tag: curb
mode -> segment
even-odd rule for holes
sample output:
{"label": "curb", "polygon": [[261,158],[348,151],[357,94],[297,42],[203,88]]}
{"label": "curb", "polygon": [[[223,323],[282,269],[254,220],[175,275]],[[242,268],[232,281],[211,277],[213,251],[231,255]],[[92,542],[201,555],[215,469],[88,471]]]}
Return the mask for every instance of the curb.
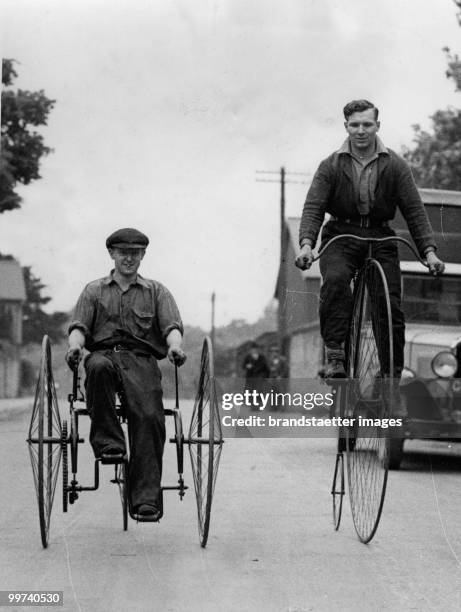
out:
{"label": "curb", "polygon": [[31,412],[32,410],[34,399],[33,397],[25,397],[21,398],[0,399],[0,420],[8,419],[13,416],[17,415],[21,415],[27,412]]}

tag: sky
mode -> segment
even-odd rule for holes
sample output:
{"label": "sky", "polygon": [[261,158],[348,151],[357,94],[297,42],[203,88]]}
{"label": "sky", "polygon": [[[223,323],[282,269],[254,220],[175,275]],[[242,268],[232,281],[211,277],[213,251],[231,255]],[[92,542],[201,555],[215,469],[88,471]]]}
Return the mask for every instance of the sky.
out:
{"label": "sky", "polygon": [[[0,215],[0,252],[13,254],[45,282],[50,310],[71,310],[84,284],[109,273],[111,261],[105,249],[105,238],[119,227],[137,227],[151,239],[140,273],[163,282],[174,294],[186,324],[210,328],[210,293],[216,292],[216,325],[223,325],[234,319],[257,320],[274,294],[279,258],[279,184],[256,181],[257,177],[277,180],[281,165],[292,174],[286,188],[287,216],[300,216],[309,179],[322,159],[340,146],[345,137],[341,107],[351,99],[368,98],[379,107],[383,143],[397,151],[412,142],[412,125],[430,126],[429,116],[439,109],[461,104],[461,95],[445,76],[446,63],[442,47],[461,53],[461,28],[457,25],[455,4],[450,0],[177,0],[2,0],[0,8],[0,49],[3,57],[17,59],[15,88],[43,91],[57,102],[41,132],[53,152],[41,164],[42,179],[18,190],[24,200],[21,209]],[[275,172],[263,176],[256,171]]]}

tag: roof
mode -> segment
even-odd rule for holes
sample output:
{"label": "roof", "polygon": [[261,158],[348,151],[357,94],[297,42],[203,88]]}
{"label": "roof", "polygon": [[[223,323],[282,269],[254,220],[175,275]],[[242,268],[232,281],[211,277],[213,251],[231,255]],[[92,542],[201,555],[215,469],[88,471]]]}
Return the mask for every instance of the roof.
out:
{"label": "roof", "polygon": [[435,324],[436,323],[424,324],[417,324],[407,323],[405,333],[406,343],[414,345],[428,345],[442,348],[454,348],[461,340],[461,331],[459,326]]}
{"label": "roof", "polygon": [[[400,265],[402,272],[415,274],[418,273],[429,274],[427,267],[423,266],[419,261],[401,261]],[[461,264],[455,263],[445,263],[445,267],[444,276],[461,276]]]}
{"label": "roof", "polygon": [[422,201],[426,204],[444,205],[455,206],[461,206],[461,191],[442,190],[425,188],[421,188],[417,191],[419,191]]}
{"label": "roof", "polygon": [[18,261],[13,259],[9,260],[0,260],[0,300],[24,301],[26,298],[25,285],[21,267]]}

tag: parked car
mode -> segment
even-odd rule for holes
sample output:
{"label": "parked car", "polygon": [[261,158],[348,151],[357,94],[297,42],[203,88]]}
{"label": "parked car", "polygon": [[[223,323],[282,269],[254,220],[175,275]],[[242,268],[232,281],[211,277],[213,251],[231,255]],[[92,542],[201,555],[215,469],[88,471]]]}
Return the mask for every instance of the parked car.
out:
{"label": "parked car", "polygon": [[401,265],[403,289],[403,307],[406,318],[405,368],[402,375],[400,390],[408,411],[408,415],[403,438],[392,438],[390,468],[399,469],[403,456],[405,439],[426,439],[452,441],[461,441],[461,264],[447,263],[444,276],[435,278],[430,276],[425,268],[417,262],[402,261]]}

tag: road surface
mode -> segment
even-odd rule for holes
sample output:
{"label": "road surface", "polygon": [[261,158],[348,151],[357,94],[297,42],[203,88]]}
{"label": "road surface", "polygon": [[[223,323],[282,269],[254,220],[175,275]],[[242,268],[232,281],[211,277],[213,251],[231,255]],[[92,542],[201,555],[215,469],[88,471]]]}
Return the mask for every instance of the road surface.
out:
{"label": "road surface", "polygon": [[[49,549],[41,549],[36,499],[25,440],[29,415],[11,415],[0,420],[1,490],[0,521],[1,539],[0,562],[0,590],[63,590],[65,611],[159,611],[163,612],[260,611],[304,612],[310,610],[330,611],[461,610],[461,450],[434,445],[413,442],[413,454],[407,454],[402,471],[391,473],[382,520],[374,540],[367,546],[357,540],[347,504],[339,533],[332,529],[330,493],[335,441],[328,439],[229,439],[224,446],[214,501],[209,542],[205,550],[198,545],[195,500],[191,490],[181,503],[176,493],[165,493],[165,515],[160,524],[130,524],[127,533],[121,530],[121,510],[117,489],[109,481],[113,468],[103,467],[101,489],[83,494],[67,514],[62,514],[60,481],[53,509]],[[86,442],[82,451],[80,475],[89,484],[92,474],[92,459]],[[167,447],[165,484],[175,483],[173,446]],[[432,455],[415,452],[431,445]],[[83,435],[87,438],[87,420],[82,420]],[[188,462],[185,479],[192,485]],[[184,422],[190,419],[185,408]]]}

